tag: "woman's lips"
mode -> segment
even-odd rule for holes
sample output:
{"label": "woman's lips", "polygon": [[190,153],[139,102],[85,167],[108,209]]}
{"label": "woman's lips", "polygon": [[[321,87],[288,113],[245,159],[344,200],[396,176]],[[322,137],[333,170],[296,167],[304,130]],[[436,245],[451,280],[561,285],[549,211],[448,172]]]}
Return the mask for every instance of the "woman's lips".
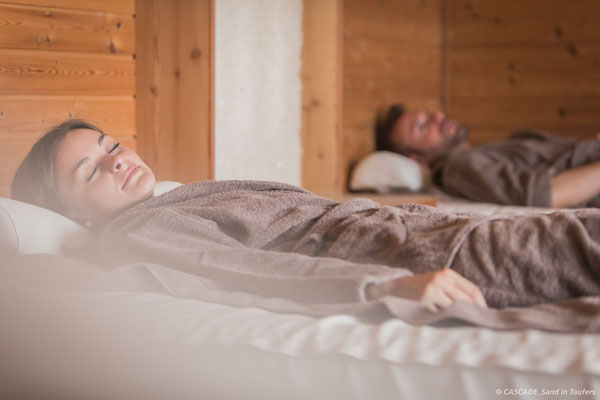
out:
{"label": "woman's lips", "polygon": [[125,179],[122,188],[124,188],[137,172],[139,170],[139,166],[135,165],[132,165],[126,170],[125,175]]}

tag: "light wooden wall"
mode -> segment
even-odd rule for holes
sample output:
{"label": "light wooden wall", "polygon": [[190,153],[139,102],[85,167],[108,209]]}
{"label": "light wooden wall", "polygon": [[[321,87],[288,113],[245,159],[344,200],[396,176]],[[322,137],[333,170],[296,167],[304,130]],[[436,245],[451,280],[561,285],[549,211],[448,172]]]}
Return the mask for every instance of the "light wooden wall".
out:
{"label": "light wooden wall", "polygon": [[442,0],[418,1],[411,0],[393,1],[367,0],[345,0],[343,6],[343,120],[341,157],[345,162],[341,184],[346,186],[348,168],[359,159],[374,150],[373,125],[376,113],[395,102],[401,101],[409,107],[440,108],[442,88],[441,77],[441,46],[442,42],[441,25]]}
{"label": "light wooden wall", "polygon": [[302,147],[303,151],[302,164],[302,186],[323,196],[343,185],[344,163],[341,158],[342,104],[342,40],[343,4],[342,0],[303,0],[303,29],[304,33],[302,55]]}
{"label": "light wooden wall", "polygon": [[14,171],[36,139],[48,128],[68,118],[82,118],[96,124],[127,146],[135,148],[134,54],[135,50],[134,33],[135,29],[134,0],[12,0],[0,3],[0,196],[9,196],[10,184]]}
{"label": "light wooden wall", "polygon": [[452,0],[448,20],[448,33],[450,44],[447,92],[449,113],[471,126],[471,137],[474,142],[481,143],[504,138],[511,130],[526,127],[542,129],[576,138],[588,138],[600,130],[600,22],[600,5],[597,0],[538,0],[516,1],[478,0]]}
{"label": "light wooden wall", "polygon": [[214,178],[214,140],[213,136],[214,112],[213,92],[214,80],[214,4],[213,0],[136,0],[137,26],[136,89],[137,97],[137,108],[138,152],[154,171],[158,179],[179,181],[184,183]]}
{"label": "light wooden wall", "polygon": [[359,159],[374,150],[373,125],[377,112],[400,100],[409,107],[441,108],[442,90],[442,0],[426,1],[402,0],[391,1],[373,0],[304,0],[303,95],[303,170],[302,185],[310,190],[327,195],[346,190],[349,168]]}

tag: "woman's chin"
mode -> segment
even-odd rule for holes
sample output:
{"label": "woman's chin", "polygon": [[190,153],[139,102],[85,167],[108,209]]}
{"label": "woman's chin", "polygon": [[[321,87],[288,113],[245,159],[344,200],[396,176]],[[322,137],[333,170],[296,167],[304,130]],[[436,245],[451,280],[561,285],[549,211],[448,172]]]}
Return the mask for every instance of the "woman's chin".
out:
{"label": "woman's chin", "polygon": [[150,170],[143,169],[140,174],[134,182],[130,182],[124,189],[132,194],[132,195],[136,200],[141,201],[145,200],[153,195],[156,182],[154,175]]}

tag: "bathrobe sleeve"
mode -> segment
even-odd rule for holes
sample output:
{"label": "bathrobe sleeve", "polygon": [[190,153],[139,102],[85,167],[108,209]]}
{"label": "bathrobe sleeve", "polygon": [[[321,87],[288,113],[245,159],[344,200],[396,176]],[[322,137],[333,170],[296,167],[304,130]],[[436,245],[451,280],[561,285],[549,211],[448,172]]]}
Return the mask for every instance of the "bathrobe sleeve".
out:
{"label": "bathrobe sleeve", "polygon": [[366,292],[368,285],[412,275],[409,270],[374,264],[361,264],[330,257],[314,257],[296,253],[288,253],[247,247],[226,234],[212,221],[193,215],[166,208],[128,213],[111,222],[100,234],[99,245],[104,263],[109,269],[133,262],[147,262],[172,268],[214,280],[233,289],[260,294],[264,296],[286,298],[296,301],[314,303],[339,303],[367,301]]}

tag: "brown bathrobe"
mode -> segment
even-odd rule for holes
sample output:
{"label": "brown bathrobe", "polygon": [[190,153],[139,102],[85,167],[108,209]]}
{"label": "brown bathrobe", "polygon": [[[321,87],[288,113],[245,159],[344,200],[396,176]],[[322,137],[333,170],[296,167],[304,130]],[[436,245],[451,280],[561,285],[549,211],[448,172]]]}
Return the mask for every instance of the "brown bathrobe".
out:
{"label": "brown bathrobe", "polygon": [[[600,160],[600,140],[586,140],[578,141],[567,138],[559,137],[536,131],[517,131],[506,141],[490,143],[471,149],[464,149],[453,152],[434,163],[434,181],[448,194],[476,201],[502,204],[547,207],[552,206],[551,191],[553,177],[562,171]],[[600,196],[578,206],[600,207]]]}
{"label": "brown bathrobe", "polygon": [[322,198],[296,187],[277,183],[246,181],[220,181],[189,184],[135,206],[114,219],[100,234],[101,253],[108,268],[139,261],[162,265],[219,282],[229,288],[272,298],[284,298],[304,303],[358,304],[367,302],[364,289],[371,283],[383,282],[413,274],[445,268],[452,268],[480,287],[491,307],[522,306],[600,294],[600,210],[565,211],[547,215],[491,217],[446,213],[431,207],[418,205],[382,206],[366,198],[340,203]]}

